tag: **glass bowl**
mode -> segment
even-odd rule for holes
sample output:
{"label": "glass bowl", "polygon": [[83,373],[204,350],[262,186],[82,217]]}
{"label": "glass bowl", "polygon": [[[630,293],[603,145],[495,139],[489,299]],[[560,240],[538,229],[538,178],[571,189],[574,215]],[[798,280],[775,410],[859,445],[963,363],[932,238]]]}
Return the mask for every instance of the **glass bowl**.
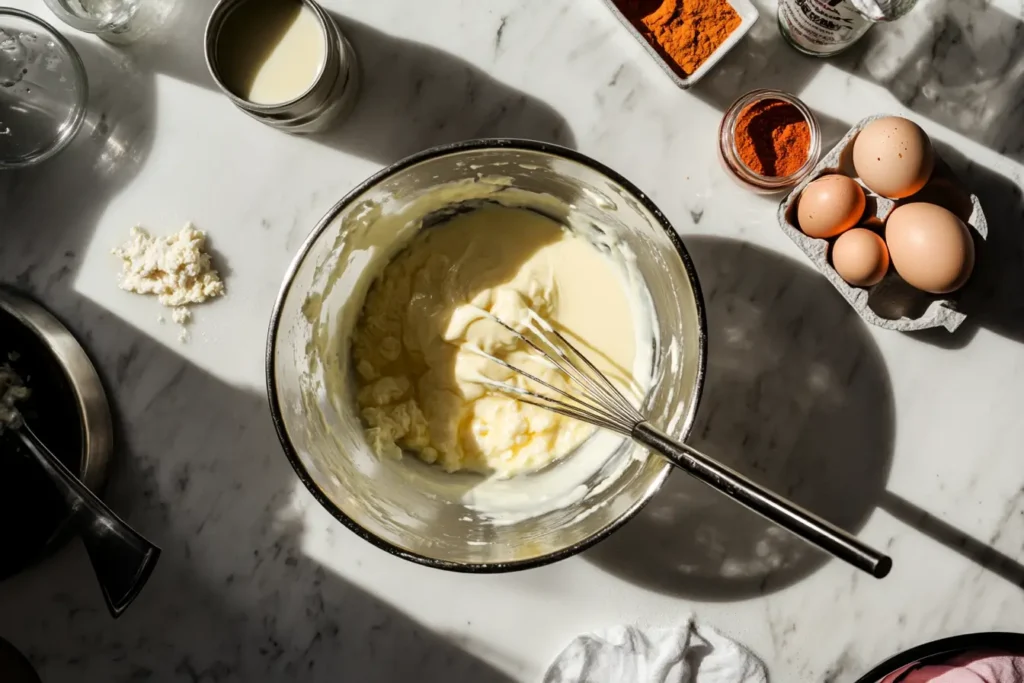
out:
{"label": "glass bowl", "polygon": [[[607,536],[637,512],[661,487],[672,467],[626,439],[558,504],[537,506],[554,477],[576,466],[573,453],[538,472],[496,482],[475,474],[450,474],[410,456],[395,460],[377,458],[367,444],[354,401],[333,378],[348,376],[348,339],[369,286],[380,267],[423,225],[430,225],[480,201],[501,200],[566,221],[557,207],[564,207],[626,246],[632,270],[646,289],[648,307],[653,313],[656,340],[650,349],[653,373],[643,406],[651,421],[682,440],[692,426],[704,377],[706,354],[706,323],[702,297],[691,259],[670,223],[642,192],[614,171],[574,151],[539,142],[493,138],[433,148],[392,165],[358,186],[327,213],[314,229],[288,271],[272,315],[267,348],[267,383],[273,417],[283,448],[302,482],[328,511],[363,538],[400,557],[443,569],[483,572],[507,571],[539,565],[572,555]],[[523,502],[522,510],[496,515],[478,504],[486,487],[497,487],[512,500]],[[442,191],[446,205],[425,215],[411,213]],[[404,225],[402,238],[384,225]],[[344,245],[357,239],[366,247],[354,250]]]}
{"label": "glass bowl", "polygon": [[75,48],[50,25],[28,13],[8,8],[0,8],[0,170],[29,166],[57,154],[74,138],[84,121],[88,96],[88,85],[84,66]]}
{"label": "glass bowl", "polygon": [[139,14],[145,14],[139,11],[145,6],[151,8],[158,4],[163,4],[165,0],[44,0],[45,5],[62,21],[77,30],[98,35],[102,39],[115,44],[126,44],[135,40],[143,33]]}

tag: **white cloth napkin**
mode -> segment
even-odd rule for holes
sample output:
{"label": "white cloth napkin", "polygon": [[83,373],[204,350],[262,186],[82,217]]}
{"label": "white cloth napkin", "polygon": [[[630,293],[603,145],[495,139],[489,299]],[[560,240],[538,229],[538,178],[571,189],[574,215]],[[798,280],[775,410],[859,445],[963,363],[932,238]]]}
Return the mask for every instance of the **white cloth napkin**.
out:
{"label": "white cloth napkin", "polygon": [[697,624],[692,615],[681,625],[668,628],[642,628],[635,626],[617,626],[581,636],[572,641],[556,659],[544,676],[543,683],[768,683],[767,672],[762,662],[746,648],[709,627]]}

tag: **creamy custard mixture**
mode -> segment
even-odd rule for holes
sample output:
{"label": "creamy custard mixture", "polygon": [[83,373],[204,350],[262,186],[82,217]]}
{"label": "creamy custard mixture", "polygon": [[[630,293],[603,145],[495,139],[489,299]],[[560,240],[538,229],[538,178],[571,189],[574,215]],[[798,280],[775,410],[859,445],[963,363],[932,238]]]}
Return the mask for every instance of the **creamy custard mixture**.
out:
{"label": "creamy custard mixture", "polygon": [[314,82],[324,62],[326,51],[324,32],[316,13],[298,0],[251,0],[238,6],[224,23],[218,48],[220,67],[226,83],[236,95],[256,104],[271,105],[287,102],[303,94]]}
{"label": "creamy custard mixture", "polygon": [[541,214],[494,205],[458,215],[445,223],[423,230],[386,266],[368,294],[352,338],[352,358],[358,385],[357,402],[371,447],[382,457],[400,457],[404,449],[451,472],[464,470],[506,477],[539,469],[575,449],[590,437],[595,428],[483,387],[476,379],[483,376],[525,388],[527,380],[472,351],[477,348],[533,373],[557,386],[566,387],[568,379],[538,360],[539,354],[487,316],[485,311],[522,330],[528,308],[550,321],[628,395],[639,394],[633,368],[649,368],[649,359],[638,359],[637,329],[626,279],[620,269],[589,241]]}

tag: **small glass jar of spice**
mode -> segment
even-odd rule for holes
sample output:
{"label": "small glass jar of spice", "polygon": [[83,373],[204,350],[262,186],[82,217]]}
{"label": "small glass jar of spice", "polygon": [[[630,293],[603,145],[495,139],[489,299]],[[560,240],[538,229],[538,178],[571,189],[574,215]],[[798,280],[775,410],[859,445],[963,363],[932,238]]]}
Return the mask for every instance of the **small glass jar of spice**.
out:
{"label": "small glass jar of spice", "polygon": [[744,187],[758,193],[767,194],[789,189],[794,186],[812,170],[819,157],[821,149],[821,133],[818,123],[806,105],[796,97],[780,91],[763,89],[753,91],[741,97],[726,111],[719,129],[719,156],[728,172]]}

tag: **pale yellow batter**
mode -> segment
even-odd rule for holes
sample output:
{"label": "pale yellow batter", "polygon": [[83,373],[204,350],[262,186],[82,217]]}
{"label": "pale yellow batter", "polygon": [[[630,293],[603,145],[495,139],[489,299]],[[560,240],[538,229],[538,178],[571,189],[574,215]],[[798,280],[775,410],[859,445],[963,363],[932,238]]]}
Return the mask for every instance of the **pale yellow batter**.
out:
{"label": "pale yellow batter", "polygon": [[557,372],[536,361],[537,353],[483,314],[484,310],[520,329],[528,307],[554,324],[623,389],[635,385],[630,373],[637,353],[634,317],[624,278],[617,267],[587,240],[571,233],[554,221],[529,211],[494,206],[473,211],[421,232],[389,263],[369,293],[353,335],[352,350],[358,385],[357,400],[370,443],[380,456],[400,457],[403,448],[449,471],[465,470],[507,476],[538,469],[573,450],[591,435],[593,427],[488,390],[473,380],[481,375],[525,387],[525,380],[470,350],[473,346],[535,373],[559,387],[567,383]]}
{"label": "pale yellow batter", "polygon": [[326,49],[323,29],[315,12],[298,0],[261,0],[257,2],[240,3],[225,22],[218,47],[219,67],[227,85],[238,95],[251,102],[263,105],[274,105],[290,101],[302,95],[314,82],[324,63]]}

